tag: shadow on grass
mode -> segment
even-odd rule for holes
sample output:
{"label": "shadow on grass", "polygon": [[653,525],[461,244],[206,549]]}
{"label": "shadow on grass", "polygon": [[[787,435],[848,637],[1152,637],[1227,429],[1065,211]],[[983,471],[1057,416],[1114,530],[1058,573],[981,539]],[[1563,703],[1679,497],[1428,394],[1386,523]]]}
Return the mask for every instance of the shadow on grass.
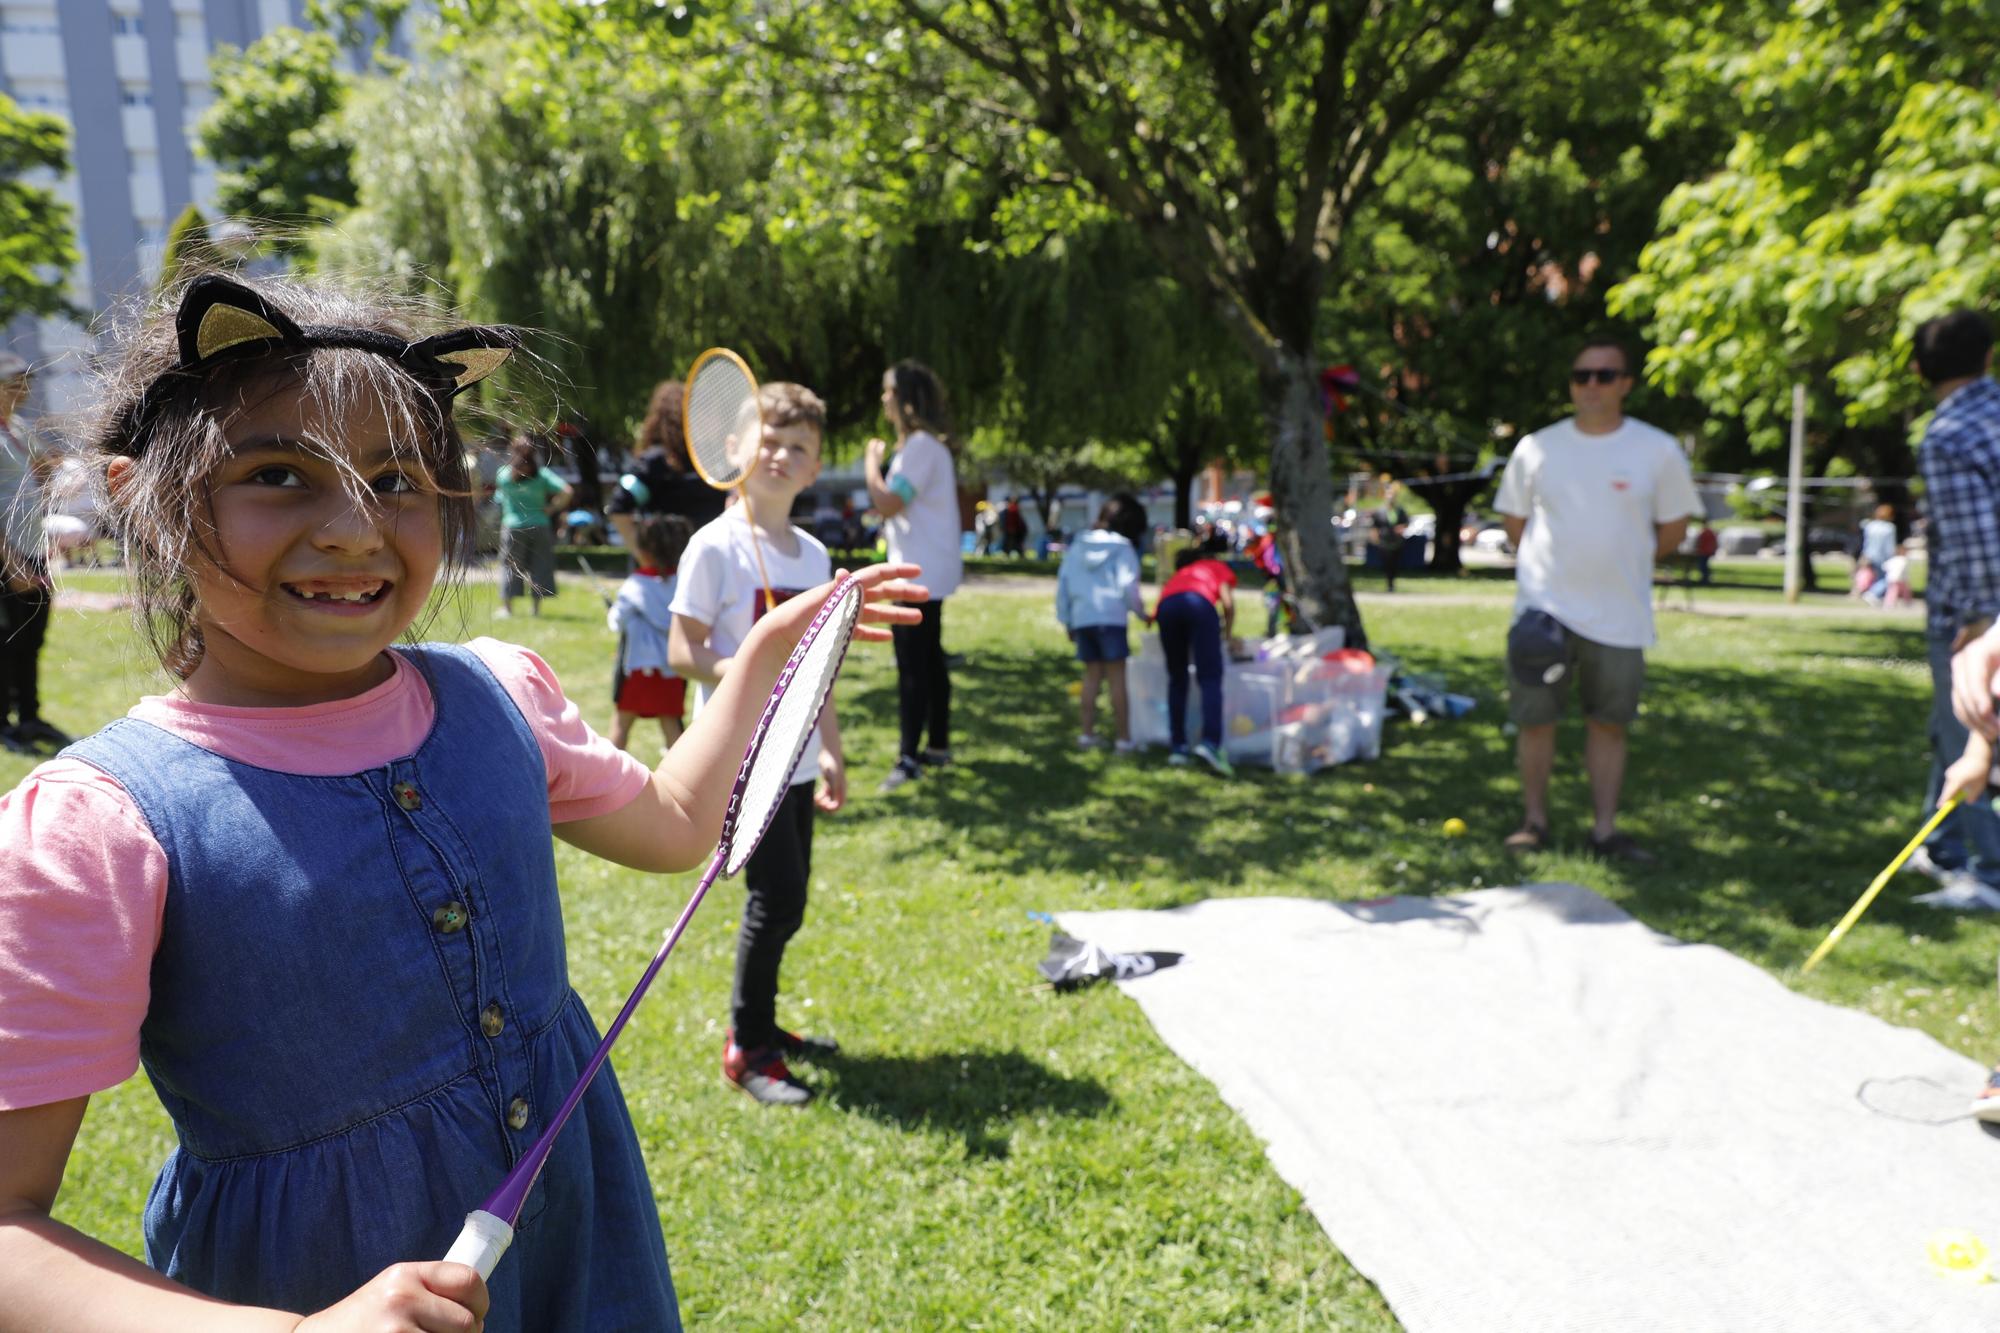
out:
{"label": "shadow on grass", "polygon": [[[1406,662],[1479,699],[1473,715],[1455,722],[1388,726],[1383,757],[1298,779],[1248,767],[1226,782],[1194,769],[1169,769],[1158,752],[1132,760],[1074,750],[1073,664],[1058,651],[981,652],[955,678],[953,719],[962,763],[885,799],[857,802],[856,821],[931,821],[959,844],[958,860],[988,875],[1071,878],[1079,887],[1049,907],[1111,905],[1099,894],[1158,886],[1116,905],[1173,906],[1252,880],[1274,892],[1330,898],[1439,893],[1538,879],[1580,879],[1668,933],[1779,961],[1797,952],[1797,932],[1830,926],[1920,823],[1929,687],[1918,626],[1791,622],[1781,635],[1720,621],[1700,629],[1705,637],[1649,662],[1645,713],[1635,726],[1621,822],[1660,856],[1651,867],[1582,861],[1590,819],[1581,722],[1572,714],[1559,734],[1554,853],[1516,861],[1498,843],[1520,820],[1513,737],[1506,732],[1499,649],[1505,608],[1495,609],[1491,652],[1475,619],[1464,652],[1421,640]],[[1961,918],[1910,903],[1912,879],[1874,906],[1872,918],[1943,941],[1957,933]],[[894,675],[883,672],[842,705],[893,726]],[[1440,826],[1451,815],[1468,821],[1471,837],[1445,838]],[[1931,980],[1913,958],[1896,975]]]}
{"label": "shadow on grass", "polygon": [[1110,1093],[1096,1080],[1059,1075],[1025,1055],[1010,1051],[939,1052],[921,1057],[844,1055],[824,1066],[823,1080],[833,1102],[844,1109],[910,1131],[940,1132],[961,1138],[968,1157],[1000,1161],[1010,1154],[1009,1124],[1023,1117],[1041,1113],[1087,1118],[1102,1114],[1114,1104]]}

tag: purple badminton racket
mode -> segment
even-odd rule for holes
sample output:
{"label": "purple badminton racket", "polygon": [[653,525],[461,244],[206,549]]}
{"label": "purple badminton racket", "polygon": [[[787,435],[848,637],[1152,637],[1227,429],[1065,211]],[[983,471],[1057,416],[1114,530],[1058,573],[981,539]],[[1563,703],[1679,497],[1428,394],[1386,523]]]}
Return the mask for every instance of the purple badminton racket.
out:
{"label": "purple badminton racket", "polygon": [[718,875],[733,876],[742,869],[770,826],[834,683],[863,608],[863,588],[851,575],[843,572],[781,670],[746,751],[727,805],[717,850],[684,909],[543,1134],[478,1209],[467,1216],[463,1230],[444,1259],[469,1265],[487,1279],[512,1241],[515,1222],[559,1134]]}

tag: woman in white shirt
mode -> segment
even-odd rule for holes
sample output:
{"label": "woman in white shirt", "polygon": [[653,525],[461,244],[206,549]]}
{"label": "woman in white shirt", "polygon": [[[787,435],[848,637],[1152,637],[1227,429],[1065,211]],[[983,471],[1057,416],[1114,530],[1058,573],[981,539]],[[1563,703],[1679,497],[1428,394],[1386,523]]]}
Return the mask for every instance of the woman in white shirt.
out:
{"label": "woman in white shirt", "polygon": [[896,435],[895,457],[883,468],[890,446],[879,437],[868,441],[865,460],[866,481],[872,504],[884,518],[889,560],[919,564],[931,600],[920,605],[921,622],[891,627],[899,678],[900,752],[897,764],[883,780],[881,790],[888,791],[922,775],[924,766],[941,766],[951,759],[949,735],[950,684],[941,637],[942,605],[962,580],[961,521],[946,394],[936,375],[923,364],[906,359],[884,373],[882,403],[885,417]]}

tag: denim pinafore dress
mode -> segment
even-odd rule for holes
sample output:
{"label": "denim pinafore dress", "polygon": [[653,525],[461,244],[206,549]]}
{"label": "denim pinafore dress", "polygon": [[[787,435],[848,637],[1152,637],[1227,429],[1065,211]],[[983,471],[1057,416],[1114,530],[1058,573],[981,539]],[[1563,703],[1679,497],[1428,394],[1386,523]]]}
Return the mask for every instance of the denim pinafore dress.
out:
{"label": "denim pinafore dress", "polygon": [[[308,1313],[340,1300],[393,1262],[442,1258],[464,1221],[541,1133],[600,1038],[568,982],[542,755],[528,725],[500,683],[469,650],[430,644],[404,652],[432,685],[436,722],[414,755],[347,777],[296,776],[231,761],[144,722],[124,718],[65,751],[111,775],[133,799],[165,852],[170,881],[141,1040],[142,1061],[179,1137],[151,1191],[144,1220],[148,1264],[195,1289],[231,1301]],[[655,1203],[634,1129],[610,1068],[603,1069],[561,1135],[492,1279],[488,1333],[678,1329],[679,1319]]]}

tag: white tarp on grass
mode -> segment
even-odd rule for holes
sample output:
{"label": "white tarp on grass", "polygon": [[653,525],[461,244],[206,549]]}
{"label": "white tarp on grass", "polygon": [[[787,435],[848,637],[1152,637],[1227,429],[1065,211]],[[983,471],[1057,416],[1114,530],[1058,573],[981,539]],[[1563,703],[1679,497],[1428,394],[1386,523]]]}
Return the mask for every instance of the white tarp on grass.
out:
{"label": "white tarp on grass", "polygon": [[[1410,1333],[1557,1333],[1561,1330],[1932,1331],[2000,1330],[2000,1288],[1937,1275],[1926,1262],[1926,1242],[1942,1228],[1970,1228],[2000,1253],[2000,1139],[1969,1119],[1937,1127],[1880,1113],[1952,1115],[1982,1083],[1984,1068],[1920,1033],[1802,997],[1728,951],[1666,938],[1580,886],[1556,884],[1359,904],[1290,899],[1213,900],[1170,911],[1063,912],[1064,930],[1115,951],[1181,950],[1181,965],[1124,985],[1174,1052],[1210,1080],[1245,1118],[1337,1245],[1381,1290]],[[1921,1108],[1905,1098],[1930,1086],[1946,1088]]]}

